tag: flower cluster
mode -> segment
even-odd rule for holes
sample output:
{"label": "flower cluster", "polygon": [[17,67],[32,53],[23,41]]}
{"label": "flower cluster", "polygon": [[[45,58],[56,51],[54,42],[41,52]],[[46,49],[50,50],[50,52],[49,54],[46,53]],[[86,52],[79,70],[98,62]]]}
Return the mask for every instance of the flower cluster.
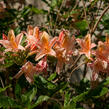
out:
{"label": "flower cluster", "polygon": [[96,80],[98,76],[99,72],[100,73],[103,75],[104,74],[108,75],[109,71],[109,35],[107,34],[106,33],[106,37],[105,40],[106,38],[105,42],[99,41],[98,44],[97,49],[95,51],[94,56],[95,54],[95,59],[92,63],[91,66],[93,70],[92,80]]}
{"label": "flower cluster", "polygon": [[[4,33],[3,36],[3,40],[0,40],[0,44],[4,46],[5,48],[4,54],[11,51],[12,52],[24,51],[28,49],[29,49],[29,53],[28,53],[27,57],[34,55],[36,55],[35,57],[36,65],[29,61],[26,61],[19,71],[19,72],[13,77],[17,79],[23,74],[24,74],[28,82],[32,83],[34,79],[34,75],[43,72],[47,72],[47,66],[48,68],[47,60],[47,56],[52,56],[56,58],[57,60],[56,68],[56,72],[59,74],[62,70],[64,65],[67,64],[71,64],[72,62],[72,57],[75,53],[77,50],[80,55],[84,54],[89,61],[87,62],[91,62],[90,67],[91,67],[93,71],[92,78],[94,80],[96,80],[96,78],[99,73],[99,72],[108,73],[109,69],[109,37],[107,34],[106,37],[106,41],[104,42],[98,42],[98,44],[97,49],[92,49],[97,46],[93,43],[91,43],[91,35],[89,34],[86,35],[84,39],[75,38],[74,36],[70,37],[69,32],[65,30],[61,31],[58,38],[57,36],[53,37],[49,36],[47,32],[43,31],[44,32],[40,31],[38,27],[33,28],[32,26],[28,26],[27,31],[28,32],[23,31],[23,32],[19,34],[15,37],[14,31],[12,30],[9,31],[8,35],[7,37]],[[26,36],[25,43],[26,41],[26,45],[24,46],[23,47],[21,43],[24,35]],[[80,48],[79,50],[77,49],[76,48],[75,44],[79,43]],[[4,60],[3,56],[0,60],[2,61]]]}

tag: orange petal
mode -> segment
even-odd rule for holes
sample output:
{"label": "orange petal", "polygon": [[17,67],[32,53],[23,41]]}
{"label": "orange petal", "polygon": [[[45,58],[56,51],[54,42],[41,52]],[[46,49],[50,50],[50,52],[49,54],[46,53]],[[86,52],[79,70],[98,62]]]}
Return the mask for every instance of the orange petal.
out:
{"label": "orange petal", "polygon": [[88,48],[86,49],[90,49],[91,45],[91,35],[89,33],[87,36],[86,34],[85,41],[85,46]]}
{"label": "orange petal", "polygon": [[40,28],[36,27],[35,26],[33,36],[35,36],[38,41],[40,39],[39,34],[39,29]]}
{"label": "orange petal", "polygon": [[53,37],[55,38],[51,39],[50,43],[49,44],[51,49],[53,46],[54,46],[58,38],[59,37]]}
{"label": "orange petal", "polygon": [[11,41],[15,41],[15,35],[13,30],[10,30],[8,33],[8,40]]}
{"label": "orange petal", "polygon": [[[69,45],[70,39],[66,34],[65,37],[63,39],[62,47],[67,48]],[[73,42],[72,41],[72,43],[73,43]]]}
{"label": "orange petal", "polygon": [[43,51],[41,51],[36,55],[35,60],[36,61],[37,61],[45,56],[47,54]]}
{"label": "orange petal", "polygon": [[8,34],[8,39],[9,37],[8,41],[9,40],[11,45],[13,49],[16,49],[17,47],[17,43],[16,45],[14,32],[13,30],[10,30]]}
{"label": "orange petal", "polygon": [[28,35],[33,35],[33,26],[29,25],[28,25],[27,29]]}
{"label": "orange petal", "polygon": [[11,48],[11,46],[10,41],[6,40],[0,40],[0,44],[1,44],[6,48]]}
{"label": "orange petal", "polygon": [[101,52],[104,50],[104,45],[100,40],[98,43],[98,51]]}
{"label": "orange petal", "polygon": [[16,44],[19,45],[21,42],[23,37],[23,33],[21,33],[17,35],[15,39]]}
{"label": "orange petal", "polygon": [[13,78],[14,79],[18,79],[24,72],[23,73],[21,69]]}
{"label": "orange petal", "polygon": [[92,48],[96,47],[96,44],[92,43],[91,45],[91,49]]}
{"label": "orange petal", "polygon": [[64,31],[62,31],[61,33],[60,31],[59,38],[59,42],[62,42],[63,38],[65,34],[64,35]]}
{"label": "orange petal", "polygon": [[109,34],[106,33],[106,43],[109,44]]}
{"label": "orange petal", "polygon": [[48,34],[49,33],[43,32],[41,38],[42,46],[44,46],[44,47],[49,45],[49,38],[50,38]]}

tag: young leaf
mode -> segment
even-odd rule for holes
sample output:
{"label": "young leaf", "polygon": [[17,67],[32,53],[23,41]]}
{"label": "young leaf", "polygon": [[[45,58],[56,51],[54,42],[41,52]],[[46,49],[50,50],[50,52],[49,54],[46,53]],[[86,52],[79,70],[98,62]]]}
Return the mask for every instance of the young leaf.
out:
{"label": "young leaf", "polygon": [[51,3],[51,7],[54,8],[56,7],[58,1],[56,0],[52,0]]}
{"label": "young leaf", "polygon": [[48,100],[49,98],[49,96],[44,95],[46,96],[43,95],[39,96],[39,97],[36,102],[36,103],[32,105],[32,109],[37,106],[43,102]]}
{"label": "young leaf", "polygon": [[6,89],[11,87],[11,85],[10,85],[8,86],[7,86],[3,88],[0,87],[0,93],[6,90]]}
{"label": "young leaf", "polygon": [[65,94],[64,103],[64,107],[67,107],[69,105],[71,93],[66,92]]}
{"label": "young leaf", "polygon": [[85,31],[88,27],[88,24],[86,20],[81,20],[83,21],[76,22],[75,24],[77,28],[81,31]]}
{"label": "young leaf", "polygon": [[35,88],[33,88],[29,97],[30,102],[33,100],[37,92],[37,89]]}
{"label": "young leaf", "polygon": [[52,74],[51,74],[49,78],[48,77],[48,81],[52,81],[54,78],[55,80],[56,74],[57,76],[56,72]]}
{"label": "young leaf", "polygon": [[107,94],[108,90],[108,89],[109,88],[103,87],[101,91],[100,90],[99,95],[95,96],[94,97],[94,98],[98,98],[106,94]]}

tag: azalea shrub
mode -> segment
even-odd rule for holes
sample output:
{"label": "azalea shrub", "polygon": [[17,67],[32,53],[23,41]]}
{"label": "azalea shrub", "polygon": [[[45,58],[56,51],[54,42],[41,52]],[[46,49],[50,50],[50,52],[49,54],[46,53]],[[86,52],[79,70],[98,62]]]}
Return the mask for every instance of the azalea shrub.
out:
{"label": "azalea shrub", "polygon": [[[25,6],[25,0],[20,0],[18,1],[14,0],[10,1],[2,0],[0,2],[0,68],[0,108],[7,109],[109,109],[109,28],[108,24],[109,20],[108,8],[109,10],[108,0],[42,0],[48,7],[48,9],[38,9],[31,5]],[[33,25],[33,14],[44,14],[47,21],[42,25]],[[78,77],[81,72],[82,78],[78,81],[74,81],[75,73]],[[16,2],[20,3],[19,9],[14,9],[12,4],[18,3]],[[79,71],[84,67],[82,72]]]}
{"label": "azalea shrub", "polygon": [[[109,79],[108,75],[109,67],[109,58],[108,60],[109,55],[108,50],[109,52],[109,35],[106,34],[104,42],[100,41],[96,44],[91,42],[91,34],[87,34],[83,39],[77,38],[73,35],[73,37],[68,30],[62,30],[59,34],[59,36],[55,36],[53,37],[49,35],[46,31],[41,31],[37,26],[35,27],[28,25],[27,31],[23,31],[16,36],[15,35],[14,30],[10,30],[7,35],[3,34],[0,43],[0,79],[1,83],[0,94],[0,107],[2,108],[29,109],[33,109],[37,108],[42,109],[48,108],[47,109],[81,109],[89,107],[94,108],[105,109],[109,108],[108,101],[109,103],[108,89]],[[88,80],[84,77],[79,83],[71,83],[71,77],[74,71],[84,64],[90,68],[92,73],[90,80]],[[84,57],[83,63],[75,67],[81,57]]]}

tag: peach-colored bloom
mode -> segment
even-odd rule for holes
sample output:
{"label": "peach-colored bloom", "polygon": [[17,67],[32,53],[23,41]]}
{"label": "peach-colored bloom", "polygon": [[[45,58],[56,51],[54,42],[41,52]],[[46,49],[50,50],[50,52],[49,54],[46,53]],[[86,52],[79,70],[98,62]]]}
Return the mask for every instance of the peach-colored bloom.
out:
{"label": "peach-colored bloom", "polygon": [[12,30],[10,30],[8,34],[8,36],[7,36],[3,34],[3,40],[0,40],[0,44],[2,44],[6,49],[5,48],[6,53],[8,51],[14,51],[15,52],[19,50],[20,48],[20,50],[24,50],[26,49],[22,46],[20,44],[23,37],[23,34],[21,33],[19,34],[15,37],[14,31]]}
{"label": "peach-colored bloom", "polygon": [[56,68],[56,70],[59,74],[61,70],[62,69],[64,64],[66,63],[70,63],[72,60],[72,55],[74,51],[75,47],[74,45],[75,43],[74,44],[75,39],[73,35],[73,37],[69,37],[68,32],[66,31],[62,31],[60,34],[56,44],[55,43],[54,47],[56,54],[56,56],[58,60]]}
{"label": "peach-colored bloom", "polygon": [[26,48],[30,47],[31,51],[36,50],[36,49],[38,45],[37,44],[40,39],[39,30],[39,28],[37,27],[33,28],[30,24],[27,29],[27,33],[25,32],[24,32],[27,38],[26,41],[27,41],[27,45]]}
{"label": "peach-colored bloom", "polygon": [[96,58],[98,59],[102,59],[100,60],[105,61],[109,63],[109,47],[108,49],[107,44],[100,41],[98,43],[98,47],[96,51],[95,52]]}
{"label": "peach-colored bloom", "polygon": [[34,75],[37,74],[41,73],[42,72],[47,72],[47,58],[45,57],[37,63],[35,67],[30,61],[29,63],[29,61],[24,64],[21,69],[13,78],[18,79],[23,73],[25,76],[25,77],[29,83],[33,83],[34,81]]}
{"label": "peach-colored bloom", "polygon": [[91,59],[92,61],[91,54],[91,49],[96,46],[94,43],[91,43],[91,38],[90,34],[89,34],[85,36],[85,39],[79,39],[78,37],[77,41],[79,44],[81,48],[80,50],[80,54],[85,54],[87,58]]}
{"label": "peach-colored bloom", "polygon": [[109,34],[106,33],[106,39],[105,43],[108,44],[109,44]]}
{"label": "peach-colored bloom", "polygon": [[91,65],[90,63],[90,67],[91,67],[93,71],[92,76],[92,80],[95,81],[97,79],[98,75],[100,72],[103,73],[108,73],[109,71],[109,64],[105,61],[100,60],[102,59],[96,59]]}
{"label": "peach-colored bloom", "polygon": [[34,79],[34,76],[36,72],[36,68],[31,62],[27,62],[27,63],[23,65],[21,69],[13,78],[17,79],[23,74],[24,74],[26,79],[27,79],[28,82],[32,83]]}
{"label": "peach-colored bloom", "polygon": [[98,46],[96,50],[95,51],[95,56],[96,60],[91,64],[92,70],[93,68],[92,80],[96,80],[97,79],[97,75],[100,73],[108,73],[109,71],[109,37],[107,34],[106,36],[106,41],[104,42],[100,41],[98,42]]}
{"label": "peach-colored bloom", "polygon": [[47,73],[47,65],[48,67],[47,62],[47,58],[46,55],[43,59],[38,62],[38,64],[36,64],[36,70],[39,72],[43,72]]}
{"label": "peach-colored bloom", "polygon": [[43,32],[41,36],[40,43],[39,42],[40,48],[39,46],[38,53],[36,55],[35,60],[37,61],[46,55],[56,56],[56,54],[54,50],[52,48],[55,43],[57,39],[57,37],[54,37],[54,38],[50,40],[50,36],[45,32]]}

